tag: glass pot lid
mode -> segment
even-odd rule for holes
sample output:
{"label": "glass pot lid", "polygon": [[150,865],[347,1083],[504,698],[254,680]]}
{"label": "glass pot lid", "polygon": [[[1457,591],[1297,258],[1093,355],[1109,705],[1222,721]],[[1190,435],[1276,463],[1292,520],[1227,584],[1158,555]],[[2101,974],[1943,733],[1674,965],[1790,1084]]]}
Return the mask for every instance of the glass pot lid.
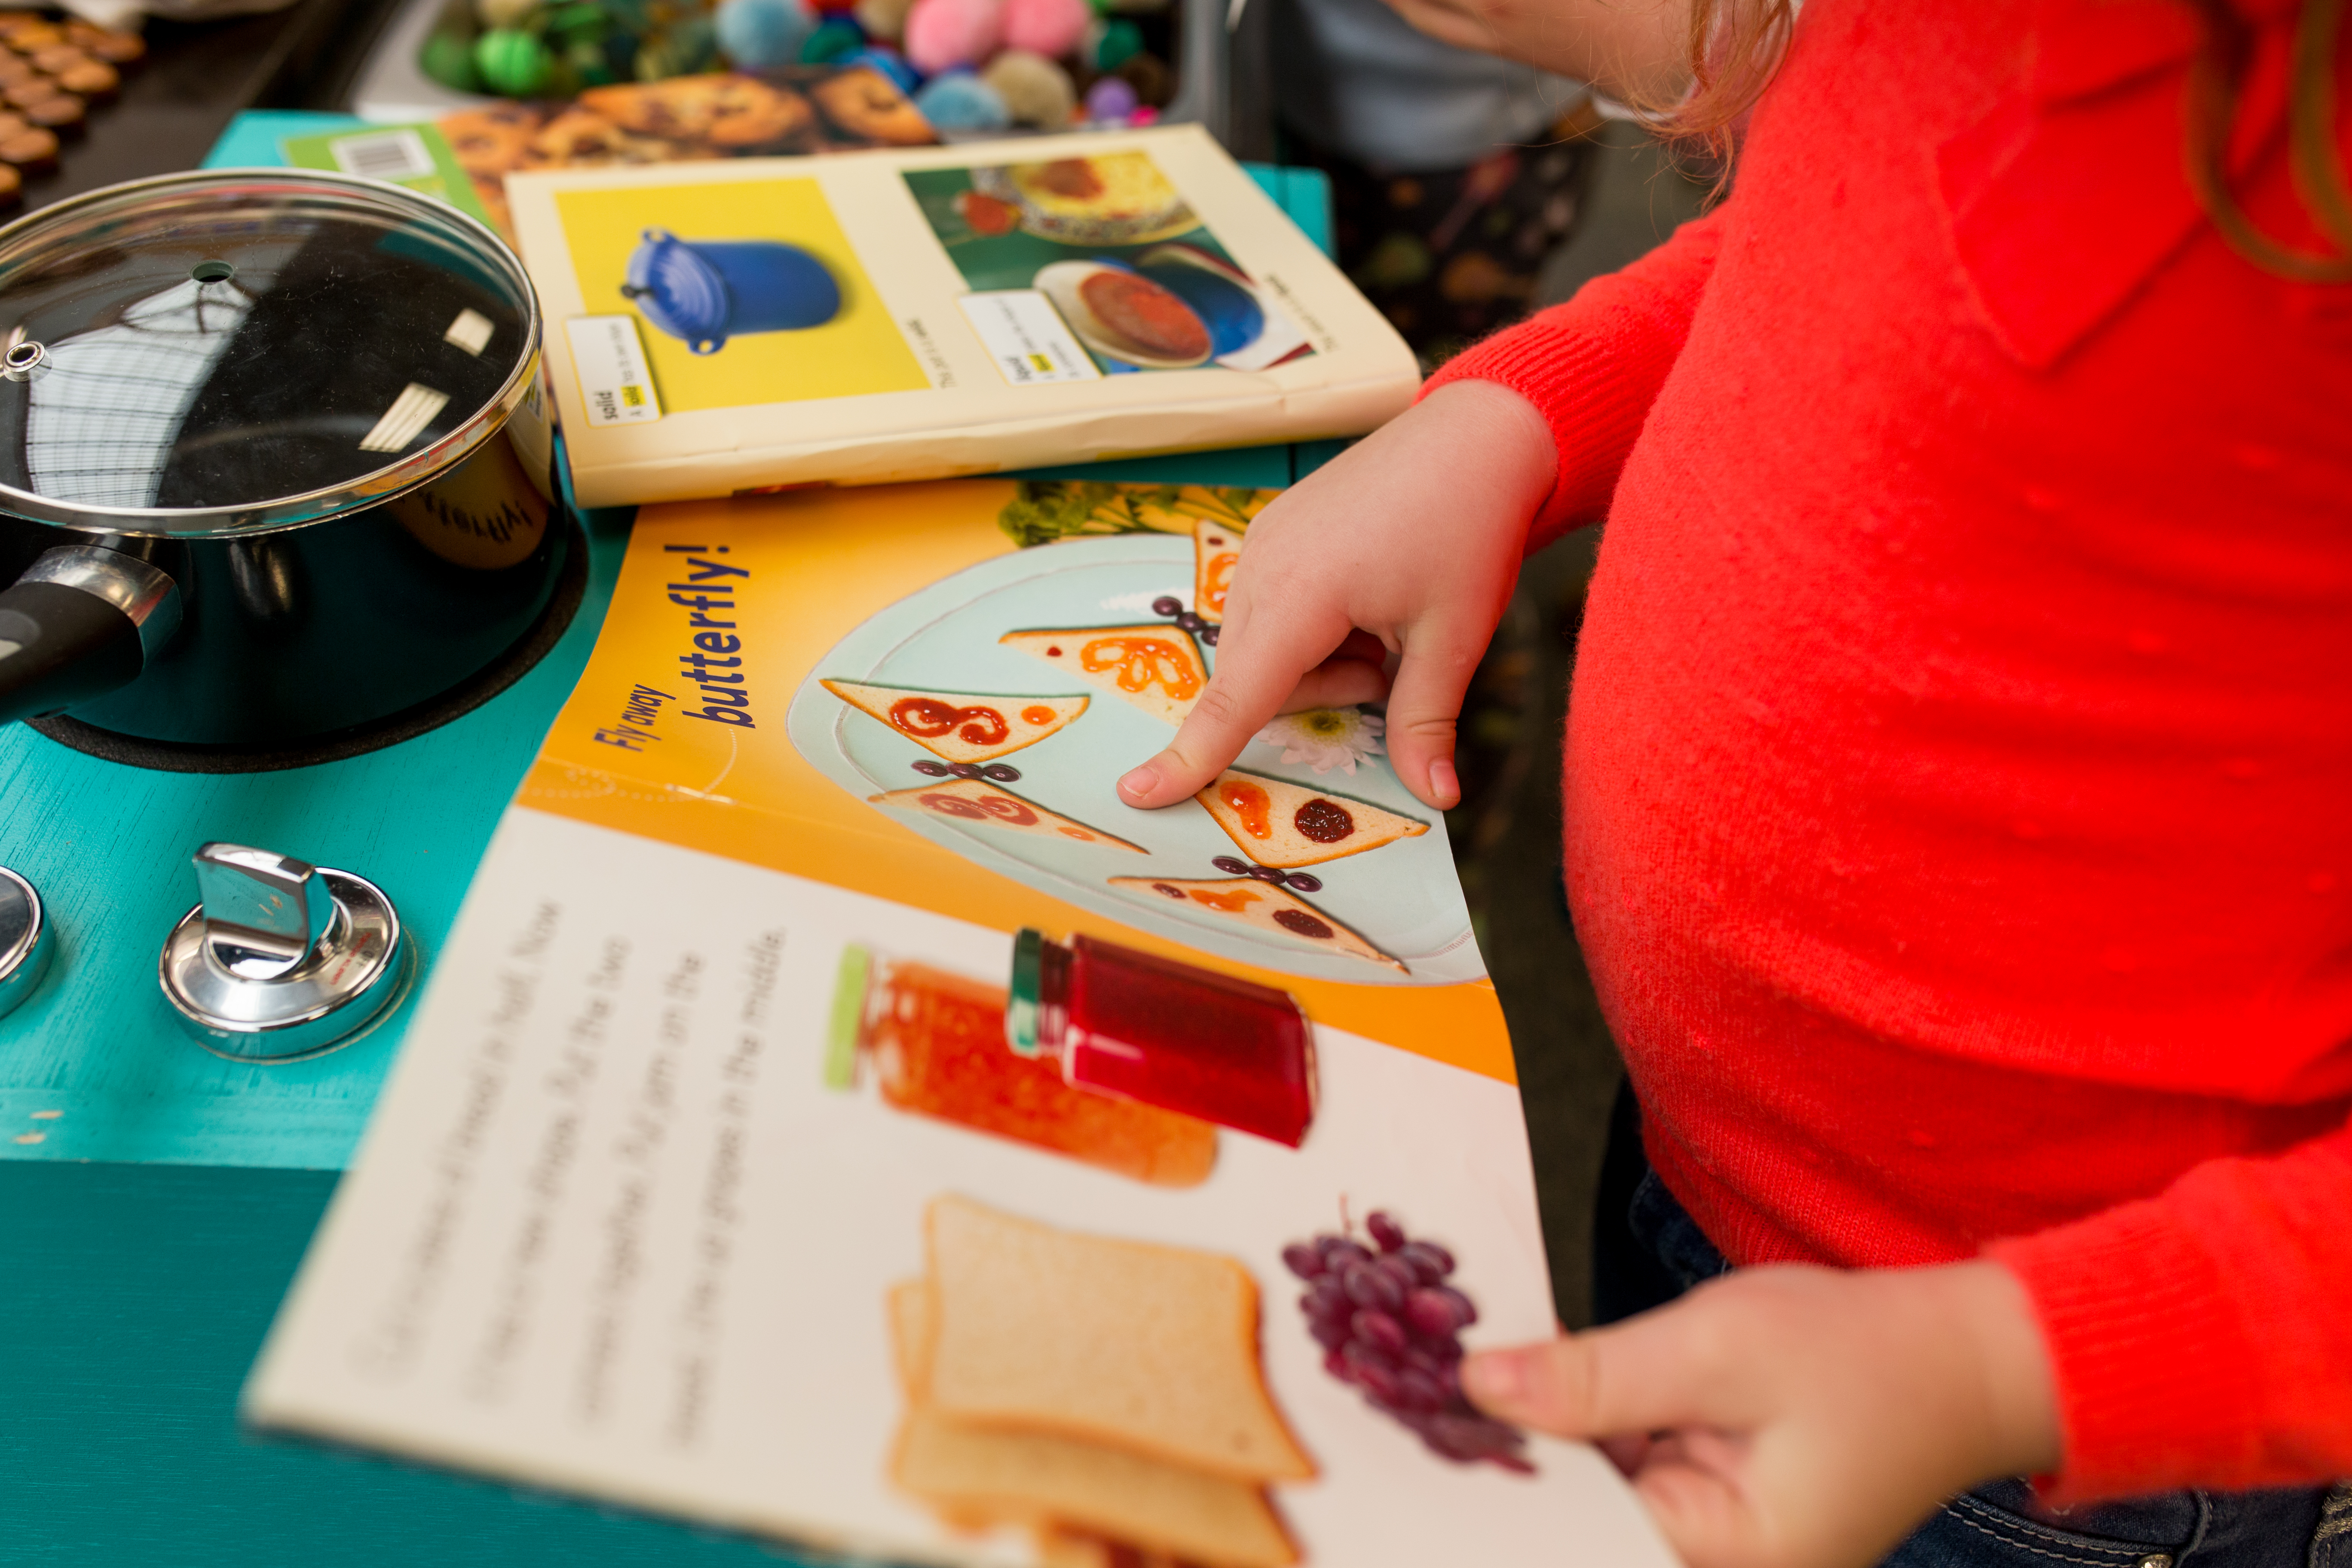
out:
{"label": "glass pot lid", "polygon": [[43,209],[0,228],[0,510],[70,527],[131,535],[215,535],[287,526],[377,503],[454,466],[500,427],[536,374],[541,320],[521,263],[490,230],[432,198],[392,185],[310,171],[234,170],[174,175],[110,187]]}

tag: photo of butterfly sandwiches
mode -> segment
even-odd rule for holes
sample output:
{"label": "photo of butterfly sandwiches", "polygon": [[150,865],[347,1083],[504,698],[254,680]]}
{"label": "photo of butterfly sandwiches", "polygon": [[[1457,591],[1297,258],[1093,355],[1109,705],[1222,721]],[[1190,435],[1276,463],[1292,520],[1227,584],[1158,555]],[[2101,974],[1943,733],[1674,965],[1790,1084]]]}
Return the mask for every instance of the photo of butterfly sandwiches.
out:
{"label": "photo of butterfly sandwiches", "polygon": [[820,682],[830,693],[951,763],[985,763],[1040,742],[1071,724],[1085,712],[1092,699],[1083,695],[1037,696],[959,693],[824,679]]}
{"label": "photo of butterfly sandwiches", "polygon": [[894,1484],[956,1529],[1026,1528],[1048,1562],[1174,1562],[1209,1568],[1289,1568],[1301,1555],[1267,1494],[1275,1483],[1311,1480],[1318,1473],[1267,1393],[1259,1361],[1259,1304],[1256,1282],[1238,1261],[1206,1251],[1069,1232],[947,1194],[932,1201],[926,1214],[927,1274],[892,1288],[887,1303],[893,1350],[907,1407],[887,1467]]}
{"label": "photo of butterfly sandwiches", "polygon": [[1320,864],[1427,833],[1429,825],[1353,797],[1339,795],[1275,777],[1227,769],[1195,796],[1235,845],[1258,864],[1280,869]]}
{"label": "photo of butterfly sandwiches", "polygon": [[1005,633],[999,640],[1004,646],[1024,652],[1129,703],[1173,726],[1182,724],[1210,678],[1202,650],[1192,634],[1164,622],[1089,627],[1027,629]]}

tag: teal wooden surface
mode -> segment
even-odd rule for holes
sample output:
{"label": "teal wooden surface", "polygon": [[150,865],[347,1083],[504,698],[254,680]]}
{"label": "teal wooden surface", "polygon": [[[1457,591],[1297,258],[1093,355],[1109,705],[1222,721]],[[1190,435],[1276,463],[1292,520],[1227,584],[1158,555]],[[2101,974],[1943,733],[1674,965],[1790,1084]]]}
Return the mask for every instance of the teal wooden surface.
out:
{"label": "teal wooden surface", "polygon": [[345,1165],[415,1000],[411,996],[373,1036],[315,1061],[270,1068],[232,1063],[205,1053],[180,1030],[157,985],[156,963],[164,936],[196,900],[188,855],[208,838],[249,843],[357,873],[384,887],[429,959],[437,952],[496,820],[584,664],[610,595],[631,514],[624,510],[593,519],[590,588],[559,647],[512,688],[455,722],[397,746],[324,766],[263,773],[211,775],[159,773],[111,763],[68,749],[17,724],[0,728],[0,859],[40,889],[58,936],[48,975],[28,1002],[0,1023],[0,1156],[53,1160],[126,1160],[333,1168]]}
{"label": "teal wooden surface", "polygon": [[0,1164],[6,1276],[0,1307],[0,1561],[15,1568],[508,1568],[628,1564],[630,1568],[764,1568],[808,1560],[758,1543],[369,1457],[244,1434],[236,1421],[236,1395],[335,1181],[331,1173],[154,1166]]}
{"label": "teal wooden surface", "polygon": [[[488,1482],[240,1432],[234,1399],[335,1181],[329,1170],[214,1166],[341,1166],[408,1014],[344,1053],[301,1068],[259,1069],[220,1065],[184,1040],[161,1010],[153,962],[167,926],[194,900],[184,857],[203,837],[247,837],[378,878],[436,952],[493,825],[593,643],[625,535],[619,516],[598,527],[590,595],[566,640],[531,676],[458,723],[387,752],[321,768],[238,778],[150,773],[89,760],[21,729],[0,732],[0,860],[36,876],[61,928],[60,954],[39,994],[0,1027],[0,1562],[35,1568],[316,1568],[424,1563],[445,1568],[626,1563],[631,1568],[730,1568],[823,1560]],[[1286,484],[1338,449],[1321,443],[1055,470],[1056,475],[1265,486]],[[333,128],[338,117],[246,115],[224,139],[214,164],[275,163],[277,137]],[[1253,172],[1328,249],[1328,194],[1318,183]]]}
{"label": "teal wooden surface", "polygon": [[[625,545],[626,511],[604,514],[592,528],[592,577],[586,602],[558,649],[512,689],[452,725],[381,752],[315,768],[240,776],[149,773],[82,755],[18,726],[0,728],[0,860],[40,888],[58,931],[58,950],[45,984],[17,1013],[0,1021],[0,1159],[113,1161],[338,1169],[346,1164],[414,1007],[413,996],[364,1040],[313,1062],[269,1068],[226,1062],[201,1050],[179,1030],[155,984],[156,957],[166,932],[195,900],[187,856],[207,838],[252,843],[368,877],[389,892],[430,960],[438,951],[499,814],[586,659]],[[1283,487],[1316,461],[1318,447],[1281,445],[1035,471],[1037,476]],[[348,117],[273,111],[241,115],[206,162],[215,165],[276,163],[278,138],[333,129]],[[1329,193],[1319,173],[1252,165],[1253,176],[1328,244]]]}

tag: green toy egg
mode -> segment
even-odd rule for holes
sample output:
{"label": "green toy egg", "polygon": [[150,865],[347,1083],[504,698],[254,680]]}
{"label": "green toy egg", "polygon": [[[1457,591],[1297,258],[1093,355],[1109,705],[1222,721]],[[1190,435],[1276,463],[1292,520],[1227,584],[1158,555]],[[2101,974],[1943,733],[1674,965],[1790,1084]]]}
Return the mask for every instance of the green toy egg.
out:
{"label": "green toy egg", "polygon": [[519,30],[502,28],[485,32],[473,47],[473,63],[484,85],[493,93],[510,98],[526,98],[542,89],[547,82],[553,61],[547,48],[538,38]]}
{"label": "green toy egg", "polygon": [[437,32],[429,37],[420,51],[418,65],[425,76],[438,84],[457,91],[471,93],[480,91],[482,84],[474,66],[470,40],[449,33]]}
{"label": "green toy egg", "polygon": [[1101,36],[1095,45],[1093,63],[1099,71],[1111,72],[1141,51],[1143,40],[1140,29],[1133,21],[1121,17],[1108,21],[1104,26]]}

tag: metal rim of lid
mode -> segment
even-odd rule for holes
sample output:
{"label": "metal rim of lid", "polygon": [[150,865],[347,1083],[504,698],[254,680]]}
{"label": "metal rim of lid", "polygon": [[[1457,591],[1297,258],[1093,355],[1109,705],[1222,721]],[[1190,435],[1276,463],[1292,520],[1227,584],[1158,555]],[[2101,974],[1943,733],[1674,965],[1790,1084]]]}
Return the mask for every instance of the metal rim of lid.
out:
{"label": "metal rim of lid", "polygon": [[[387,895],[367,879],[329,868],[317,868],[337,904],[335,922],[312,956],[278,982],[238,981],[223,973],[210,957],[201,903],[175,924],[158,960],[158,983],[177,1016],[207,1051],[228,1060],[273,1066],[309,1059],[352,1043],[388,1016],[406,993],[415,972],[413,942]],[[373,963],[348,978],[337,967],[347,952],[352,926],[362,926],[381,946]],[[241,994],[278,993],[281,1006],[257,1016],[232,1016],[218,1005]]]}
{"label": "metal rim of lid", "polygon": [[259,503],[213,509],[115,508],[64,502],[0,482],[0,511],[63,527],[136,537],[186,538],[245,536],[299,526],[382,503],[415,490],[457,466],[500,429],[525,399],[539,371],[543,324],[536,292],[521,262],[501,236],[454,206],[400,186],[333,172],[279,168],[236,168],[187,172],[117,184],[41,207],[0,226],[0,289],[5,289],[13,249],[46,229],[173,191],[200,192],[257,183],[293,190],[328,186],[377,202],[387,210],[448,226],[483,247],[483,259],[493,261],[515,286],[524,307],[523,335],[527,347],[496,395],[465,423],[433,445],[339,485]]}
{"label": "metal rim of lid", "polygon": [[46,909],[37,890],[28,879],[5,867],[0,867],[0,899],[22,899],[30,917],[24,930],[0,950],[0,1016],[8,1014],[31,993],[40,981],[50,948],[49,929]]}

